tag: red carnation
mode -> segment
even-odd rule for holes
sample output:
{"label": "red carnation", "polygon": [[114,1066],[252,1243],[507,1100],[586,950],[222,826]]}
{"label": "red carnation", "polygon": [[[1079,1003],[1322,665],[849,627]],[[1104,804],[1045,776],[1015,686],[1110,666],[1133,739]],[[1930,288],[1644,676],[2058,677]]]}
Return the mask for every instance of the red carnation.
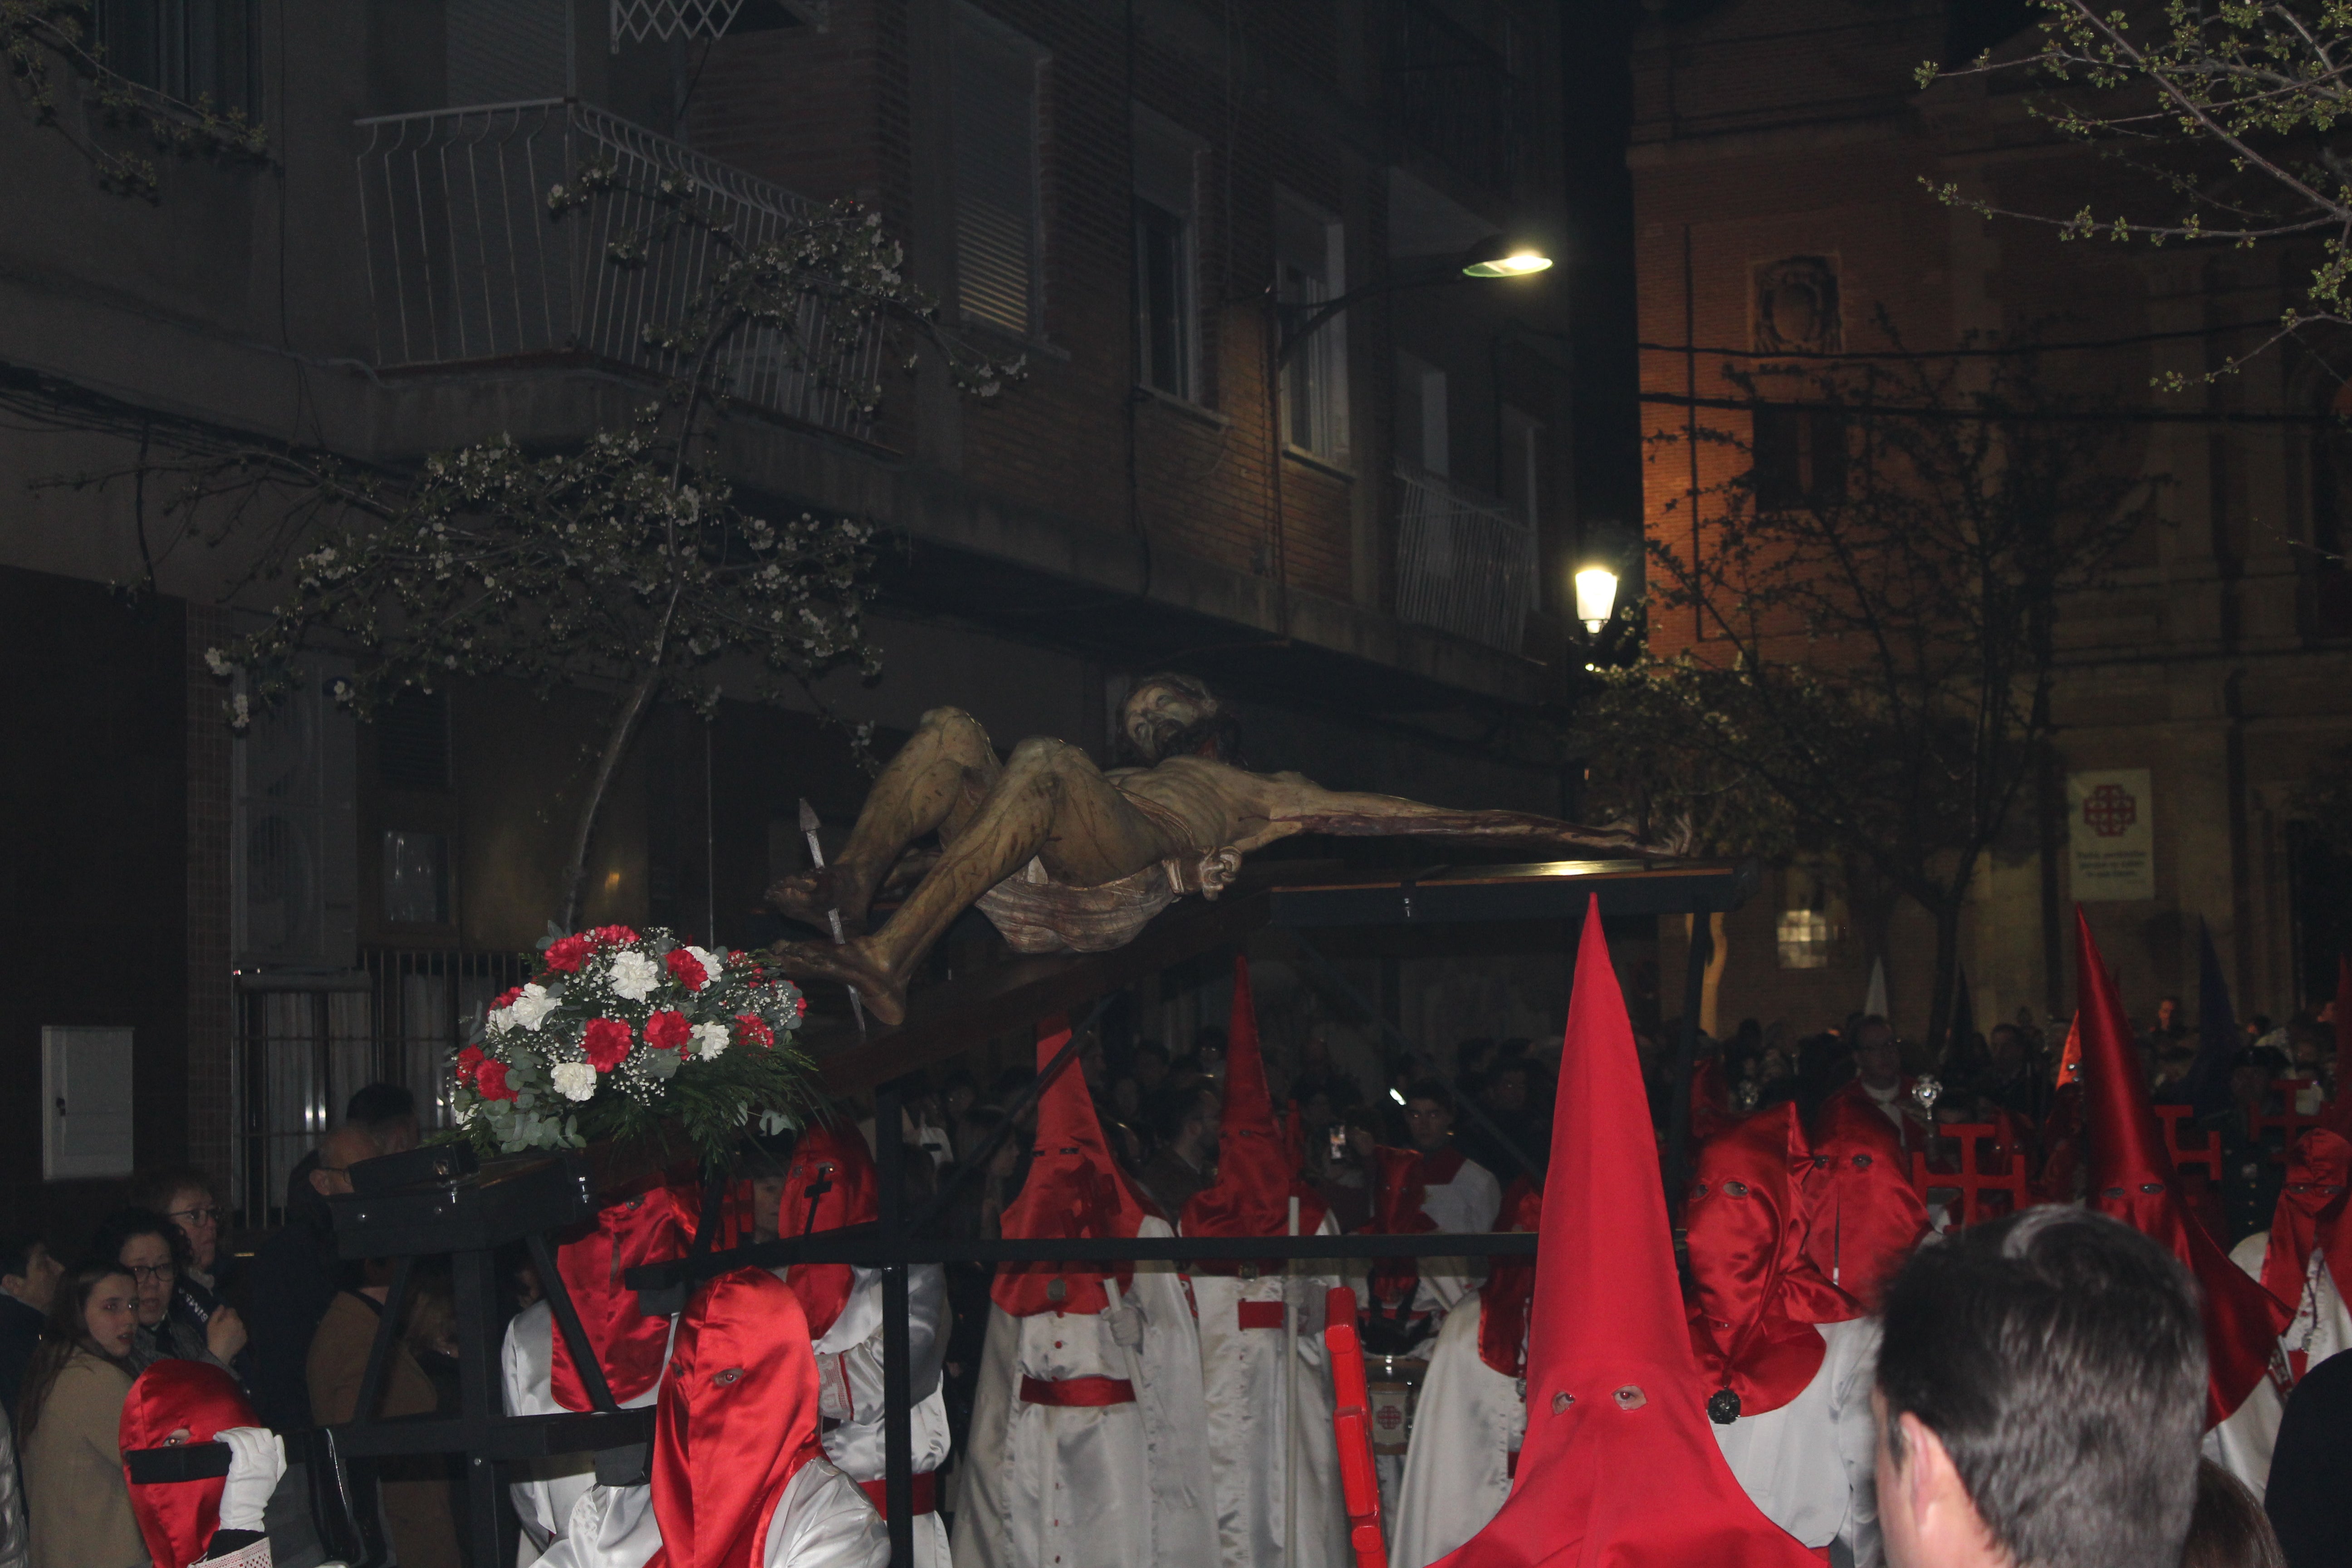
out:
{"label": "red carnation", "polygon": [[609,925],[595,928],[588,935],[596,947],[603,948],[634,944],[639,941],[638,933],[630,928],[619,925]]}
{"label": "red carnation", "polygon": [[753,1016],[736,1016],[735,1021],[740,1027],[740,1032],[744,1037],[766,1047],[773,1047],[774,1038],[772,1032],[764,1021]]}
{"label": "red carnation", "polygon": [[560,938],[546,950],[544,961],[549,970],[568,973],[577,973],[593,950],[589,938],[578,934]]}
{"label": "red carnation", "polygon": [[666,957],[666,964],[669,974],[690,993],[698,991],[709,982],[709,974],[702,963],[687,949],[673,949]]}
{"label": "red carnation", "polygon": [[510,1100],[518,1098],[517,1092],[508,1086],[509,1064],[492,1059],[484,1061],[476,1071],[476,1089],[483,1099],[492,1100]]}
{"label": "red carnation", "polygon": [[522,987],[517,986],[509,989],[494,999],[489,1005],[490,1010],[494,1011],[505,1009],[512,1005],[521,995]]}
{"label": "red carnation", "polygon": [[691,1026],[681,1013],[674,1010],[655,1011],[648,1018],[645,1026],[645,1037],[648,1046],[663,1049],[676,1049],[684,1046],[692,1037]]}
{"label": "red carnation", "polygon": [[807,1010],[806,995],[803,994],[795,997],[795,1005],[797,1013],[801,1016],[804,1016]]}
{"label": "red carnation", "polygon": [[631,1048],[633,1037],[629,1026],[624,1022],[609,1018],[597,1018],[588,1022],[584,1029],[583,1044],[587,1062],[600,1073],[609,1072],[626,1058]]}
{"label": "red carnation", "polygon": [[488,1058],[479,1047],[468,1045],[458,1053],[454,1075],[462,1082],[471,1085],[476,1081],[476,1076]]}

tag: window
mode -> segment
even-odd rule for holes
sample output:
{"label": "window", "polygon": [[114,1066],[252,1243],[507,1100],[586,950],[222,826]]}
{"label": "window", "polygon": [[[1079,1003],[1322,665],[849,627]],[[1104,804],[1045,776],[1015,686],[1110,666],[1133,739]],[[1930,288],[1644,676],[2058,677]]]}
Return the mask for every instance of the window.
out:
{"label": "window", "polygon": [[1830,966],[1834,942],[1833,928],[1826,913],[1810,910],[1785,910],[1778,918],[1776,936],[1780,968],[1788,969],[1819,969]]}
{"label": "window", "polygon": [[378,776],[384,787],[409,791],[446,791],[450,786],[450,750],[447,700],[445,692],[423,692],[413,689],[403,692],[383,709],[376,717]]}
{"label": "window", "polygon": [[1767,511],[1835,505],[1845,500],[1848,459],[1844,416],[1836,411],[1759,405],[1753,414],[1751,479],[1757,509]]}
{"label": "window", "polygon": [[383,834],[383,918],[386,923],[399,925],[445,925],[450,922],[447,838],[441,834],[389,829]]}
{"label": "window", "polygon": [[99,0],[94,12],[94,32],[107,65],[128,80],[183,102],[257,114],[258,100],[254,67],[252,0]]}
{"label": "window", "polygon": [[1148,387],[1181,398],[1195,398],[1194,172],[1197,143],[1179,129],[1139,108],[1136,110],[1134,182],[1138,381]]}
{"label": "window", "polygon": [[1395,416],[1397,457],[1402,463],[1442,478],[1450,473],[1450,416],[1446,373],[1407,353],[1399,353]]}
{"label": "window", "polygon": [[[1284,437],[1288,446],[1330,462],[1345,462],[1349,443],[1346,391],[1346,315],[1329,319],[1302,343],[1283,369],[1281,389]],[[1279,201],[1276,215],[1277,298],[1296,322],[1345,292],[1344,226],[1293,200]]]}
{"label": "window", "polygon": [[963,316],[1024,337],[1037,335],[1039,229],[1037,88],[1042,57],[1034,48],[967,6],[956,16],[952,83],[953,165],[959,309]]}

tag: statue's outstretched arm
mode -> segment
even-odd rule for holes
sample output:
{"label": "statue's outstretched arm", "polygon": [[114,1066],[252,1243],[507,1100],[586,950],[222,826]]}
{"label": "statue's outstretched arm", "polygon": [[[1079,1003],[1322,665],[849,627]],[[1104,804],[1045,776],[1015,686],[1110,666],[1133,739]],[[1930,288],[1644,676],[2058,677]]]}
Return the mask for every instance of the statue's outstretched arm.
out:
{"label": "statue's outstretched arm", "polygon": [[1395,796],[1326,789],[1295,773],[1260,779],[1263,826],[1253,822],[1234,847],[1244,853],[1301,832],[1349,837],[1402,836],[1470,839],[1496,844],[1522,844],[1530,848],[1570,848],[1649,858],[1664,853],[1658,847],[1643,845],[1633,834],[1612,828],[1596,828],[1535,814],[1504,810],[1470,810],[1436,806]]}

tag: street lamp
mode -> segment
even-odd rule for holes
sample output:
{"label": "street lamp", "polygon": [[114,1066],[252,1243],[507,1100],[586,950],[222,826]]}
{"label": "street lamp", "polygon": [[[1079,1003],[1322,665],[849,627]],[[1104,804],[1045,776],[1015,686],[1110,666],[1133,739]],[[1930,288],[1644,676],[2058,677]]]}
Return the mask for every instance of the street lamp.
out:
{"label": "street lamp", "polygon": [[1612,616],[1619,581],[1617,573],[1603,565],[1591,565],[1577,572],[1574,580],[1577,616],[1590,635],[1597,637]]}
{"label": "street lamp", "polygon": [[[1474,246],[1458,258],[1456,268],[1428,274],[1393,279],[1349,290],[1316,307],[1280,331],[1276,358],[1276,366],[1286,364],[1315,332],[1349,307],[1370,299],[1412,289],[1457,284],[1466,279],[1486,280],[1525,277],[1551,268],[1554,260],[1533,246],[1495,236]],[[1276,305],[1277,311],[1286,315],[1296,307]]]}

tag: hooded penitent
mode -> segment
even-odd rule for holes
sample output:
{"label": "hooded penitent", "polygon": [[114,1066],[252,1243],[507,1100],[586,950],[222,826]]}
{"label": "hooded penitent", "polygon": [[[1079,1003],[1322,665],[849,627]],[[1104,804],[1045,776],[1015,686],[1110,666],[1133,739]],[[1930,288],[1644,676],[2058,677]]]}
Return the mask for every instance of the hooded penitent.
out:
{"label": "hooded penitent", "polygon": [[646,1568],[763,1568],[768,1527],[787,1484],[803,1465],[824,1457],[818,1437],[818,1375],[805,1321],[796,1295],[770,1271],[746,1268],[721,1276],[698,1294],[681,1319],[657,1402],[652,1459],[652,1499],[663,1546]]}
{"label": "hooded penitent", "polygon": [[2188,1209],[2158,1124],[2121,1003],[2079,908],[2076,975],[2081,991],[2083,1072],[2091,1152],[2090,1205],[2144,1232],[2188,1267],[2200,1283],[2209,1361],[2208,1426],[2227,1418],[2264,1376],[2276,1348],[2276,1336],[2291,1321],[2292,1311],[2238,1268]]}
{"label": "hooded penitent", "polygon": [[1299,1235],[1312,1235],[1321,1225],[1327,1206],[1312,1186],[1300,1179],[1301,1161],[1294,1143],[1275,1117],[1261,1056],[1246,960],[1237,955],[1229,1030],[1216,1183],[1192,1197],[1182,1212],[1181,1228],[1187,1237],[1275,1237],[1287,1233],[1289,1198],[1299,1198]]}
{"label": "hooded penitent", "polygon": [[2275,1206],[2263,1266],[2262,1283],[2277,1300],[2293,1305],[2304,1297],[2313,1251],[2322,1252],[2339,1295],[2352,1300],[2352,1202],[2347,1202],[2347,1181],[2352,1181],[2352,1142],[2324,1127],[2305,1131],[2289,1152],[2286,1180]]}
{"label": "hooded penitent", "polygon": [[[1381,1145],[1374,1148],[1375,1181],[1369,1229],[1371,1234],[1394,1235],[1427,1233],[1436,1228],[1423,1209],[1427,1191],[1420,1152]],[[1396,1317],[1411,1310],[1420,1279],[1418,1259],[1394,1257],[1375,1261],[1368,1279],[1372,1311]]]}
{"label": "hooded penitent", "polygon": [[[670,1331],[669,1320],[641,1313],[635,1291],[625,1283],[628,1269],[685,1257],[696,1226],[698,1195],[691,1187],[673,1187],[658,1177],[599,1210],[592,1227],[558,1246],[556,1266],[616,1401],[626,1402],[650,1390],[660,1376]],[[565,1409],[586,1412],[593,1406],[566,1336],[558,1331],[552,1341],[550,1380],[551,1396]]]}
{"label": "hooded penitent", "polygon": [[[791,1157],[778,1213],[779,1237],[788,1238],[870,1222],[878,1216],[878,1174],[863,1138],[854,1127],[813,1122],[802,1134]],[[784,1279],[801,1300],[812,1339],[822,1339],[838,1319],[854,1288],[854,1268],[846,1264],[792,1264]]]}
{"label": "hooded penitent", "polygon": [[[230,1373],[204,1363],[169,1359],[158,1362],[136,1377],[124,1401],[118,1429],[122,1452],[166,1447],[183,1431],[184,1443],[208,1443],[226,1428],[263,1426]],[[203,1557],[216,1529],[226,1477],[198,1480],[129,1485],[131,1505],[155,1568],[186,1568]]]}
{"label": "hooded penitent", "polygon": [[[1109,1152],[1083,1077],[1074,1058],[1041,1094],[1031,1168],[1019,1195],[1003,1217],[1002,1233],[1008,1239],[1077,1239],[1133,1237],[1147,1212]],[[1076,1314],[1097,1314],[1111,1304],[1103,1269],[1077,1263],[1034,1262],[1002,1265],[992,1286],[992,1300],[1012,1317],[1025,1317],[1047,1310]],[[1039,1031],[1036,1061],[1040,1074],[1049,1068],[1071,1037],[1066,1021],[1054,1020]],[[1121,1262],[1112,1268],[1123,1293],[1133,1278],[1133,1264]]]}
{"label": "hooded penitent", "polygon": [[[1505,1255],[1491,1259],[1487,1277],[1480,1287],[1479,1358],[1493,1370],[1516,1378],[1524,1372],[1528,1318],[1536,1281],[1535,1258]],[[1540,1229],[1543,1190],[1523,1175],[1506,1189],[1495,1230],[1508,1232],[1533,1232]]]}
{"label": "hooded penitent", "polygon": [[1726,1464],[1704,1411],[1710,1391],[1693,1363],[1682,1313],[1654,1138],[1630,1025],[1605,944],[1596,898],[1584,922],[1567,1028],[1543,1209],[1527,1372],[1528,1426],[1512,1495],[1491,1524],[1443,1562],[1456,1568],[1655,1568],[1706,1563],[1798,1567],[1820,1561],[1757,1510]]}
{"label": "hooded penitent", "polygon": [[1862,1306],[1826,1279],[1806,1255],[1806,1185],[1831,1173],[1817,1172],[1793,1104],[1784,1102],[1703,1144],[1685,1212],[1692,1284],[1688,1318],[1691,1348],[1704,1376],[1714,1387],[1709,1412],[1727,1420],[1776,1410],[1801,1393],[1821,1367],[1827,1345],[1813,1325],[1862,1317]]}
{"label": "hooded penitent", "polygon": [[1849,1129],[1826,1128],[1811,1147],[1818,1170],[1803,1188],[1807,1209],[1802,1247],[1817,1275],[1868,1308],[1874,1308],[1883,1288],[1927,1233],[1930,1226],[1925,1204],[1887,1139],[1867,1130],[1858,1135]]}

